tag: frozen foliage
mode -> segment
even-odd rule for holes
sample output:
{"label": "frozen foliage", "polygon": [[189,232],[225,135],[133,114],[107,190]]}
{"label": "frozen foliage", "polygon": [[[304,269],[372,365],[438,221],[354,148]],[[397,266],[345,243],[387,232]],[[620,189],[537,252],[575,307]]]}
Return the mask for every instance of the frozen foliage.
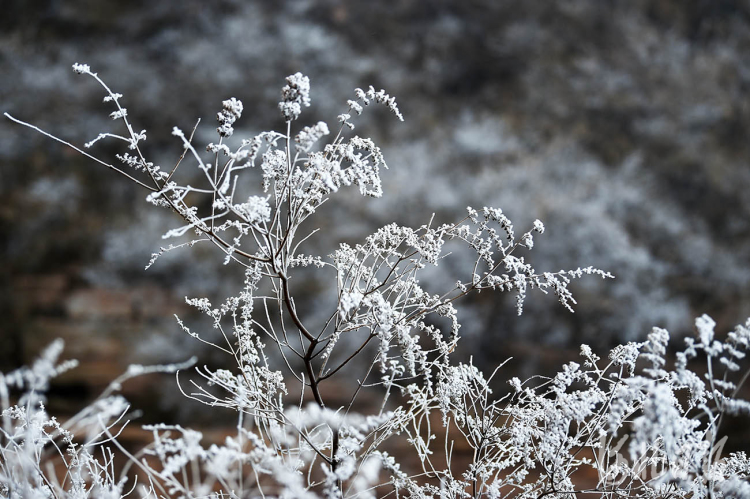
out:
{"label": "frozen foliage", "polygon": [[[217,116],[219,141],[206,147],[208,157],[193,145],[193,133],[172,129],[185,150],[175,165],[165,169],[148,161],[141,148],[147,132],[135,132],[119,99],[87,65],[76,64],[73,69],[98,81],[116,108],[112,115],[127,131],[122,135],[105,133],[96,138],[122,140],[131,152],[116,156],[122,165],[113,165],[65,143],[148,190],[147,202],[177,212],[184,224],[163,235],[178,240],[153,255],[149,267],[165,252],[205,242],[214,245],[244,276],[242,289],[215,306],[207,297],[187,298],[187,303],[210,317],[215,332],[194,332],[177,317],[178,325],[191,337],[214,346],[230,358],[232,369],[197,368],[201,381],[179,386],[188,398],[237,414],[236,432],[220,443],[204,445],[202,433],[175,425],[149,425],[154,442],[137,458],[120,447],[111,428],[125,420],[126,402],[107,394],[66,425],[82,424],[88,436],[83,444],[45,412],[42,395],[50,378],[73,365],[55,363],[62,346],[55,343],[35,366],[0,377],[3,425],[1,438],[0,491],[9,497],[283,497],[407,497],[428,498],[571,497],[582,493],[603,497],[748,497],[750,462],[743,452],[721,456],[723,419],[750,412],[750,404],[738,395],[747,376],[739,372],[750,341],[750,320],[722,340],[714,335],[714,322],[705,315],[696,321],[697,339],[689,339],[673,363],[668,359],[669,333],[656,327],[644,342],[619,345],[605,361],[585,345],[581,347],[582,364],[571,362],[552,378],[510,379],[511,393],[495,396],[491,387],[500,367],[487,378],[474,364],[456,363],[451,357],[461,337],[455,302],[468,293],[493,290],[515,293],[519,315],[529,290],[551,291],[570,312],[576,303],[567,285],[583,275],[613,276],[593,267],[539,273],[526,259],[545,226],[538,220],[519,237],[510,219],[499,208],[468,209],[464,219],[446,224],[431,220],[417,229],[393,223],[383,227],[357,245],[342,244],[329,256],[307,254],[305,243],[317,230],[304,223],[341,188],[356,187],[363,196],[381,197],[383,154],[370,139],[349,135],[353,116],[375,101],[403,120],[394,98],[383,91],[357,89],[331,141],[319,144],[331,131],[323,121],[293,133],[293,123],[310,103],[310,79],[298,73],[287,78],[278,107],[287,125],[283,132],[266,132],[230,145],[226,142],[244,109],[239,99],[226,100]],[[337,302],[321,325],[307,319],[295,300],[295,267],[313,265],[328,276]],[[421,271],[448,257],[447,246],[473,255],[473,271],[449,289],[434,293],[420,282]],[[346,376],[351,362],[368,368],[345,405],[334,405],[321,387]],[[393,439],[404,439],[422,467],[415,472],[386,450]],[[187,157],[198,168],[204,185],[179,184],[177,171]],[[382,398],[378,409],[361,415],[357,399],[365,389]],[[135,474],[114,474],[112,446],[125,456]],[[456,448],[471,449],[470,463],[454,461]],[[48,460],[60,458],[66,475],[59,480]],[[688,367],[695,360],[706,361],[705,377]],[[17,403],[8,402],[11,388],[22,391]],[[125,376],[141,374],[149,368],[132,367]]]}
{"label": "frozen foliage", "polygon": [[77,365],[75,361],[57,362],[63,350],[63,341],[57,340],[48,347],[30,368],[25,367],[0,376],[0,405],[2,424],[0,431],[0,497],[12,499],[41,498],[119,498],[131,494],[134,484],[126,488],[127,478],[115,470],[116,452],[111,449],[117,446],[116,437],[128,423],[129,405],[122,396],[116,394],[123,382],[132,377],[155,372],[172,372],[194,365],[195,359],[182,365],[152,366],[132,365],[125,374],[116,379],[95,401],[63,424],[47,413],[45,406],[45,394],[52,379]]}

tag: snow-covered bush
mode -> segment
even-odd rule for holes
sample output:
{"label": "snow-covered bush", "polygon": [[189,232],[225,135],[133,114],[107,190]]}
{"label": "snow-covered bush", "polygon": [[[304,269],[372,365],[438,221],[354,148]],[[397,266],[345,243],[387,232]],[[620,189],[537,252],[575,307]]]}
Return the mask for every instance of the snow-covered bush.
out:
{"label": "snow-covered bush", "polygon": [[[232,369],[197,368],[204,382],[178,386],[190,398],[237,415],[236,433],[221,444],[203,445],[201,432],[169,424],[147,425],[155,440],[136,458],[118,444],[114,428],[126,422],[127,403],[110,395],[122,380],[74,419],[62,425],[45,413],[43,394],[49,379],[72,365],[55,365],[62,346],[55,343],[35,366],[0,377],[3,427],[0,437],[0,494],[9,497],[119,497],[125,495],[161,497],[570,497],[585,493],[606,497],[750,497],[750,463],[743,452],[722,457],[721,424],[725,417],[749,412],[750,405],[738,395],[747,375],[738,372],[750,339],[750,321],[721,340],[714,338],[714,323],[706,315],[696,320],[697,335],[668,367],[668,332],[655,327],[646,341],[617,346],[604,361],[585,345],[581,347],[582,364],[568,363],[554,378],[511,379],[509,394],[495,396],[490,384],[500,371],[486,377],[474,364],[457,363],[451,358],[461,336],[455,301],[470,293],[490,290],[515,292],[519,315],[529,290],[551,291],[571,312],[575,301],[567,285],[583,275],[613,276],[593,267],[539,273],[525,258],[545,226],[538,220],[520,236],[500,208],[472,209],[458,222],[442,223],[432,220],[416,229],[390,223],[355,246],[342,243],[330,256],[305,253],[307,239],[314,235],[319,208],[343,188],[356,187],[363,196],[380,197],[383,193],[380,175],[387,162],[373,141],[353,134],[355,117],[371,104],[381,104],[403,121],[395,99],[383,91],[356,89],[333,134],[325,121],[302,128],[296,122],[310,102],[310,81],[300,73],[288,77],[278,106],[287,126],[280,132],[267,132],[234,142],[234,125],[244,112],[242,102],[228,98],[217,116],[219,139],[200,152],[193,143],[194,134],[172,129],[185,151],[172,167],[164,168],[147,160],[141,148],[147,132],[133,127],[121,99],[86,64],[74,64],[74,71],[94,78],[106,91],[104,101],[116,107],[110,116],[125,127],[123,133],[102,133],[85,147],[107,138],[122,141],[127,147],[112,164],[9,115],[124,176],[149,191],[147,201],[177,213],[184,223],[163,236],[178,240],[155,252],[146,269],[166,252],[208,242],[242,275],[242,288],[214,306],[206,296],[186,300],[212,320],[214,331],[195,331],[177,317],[178,325],[189,335],[225,353]],[[329,277],[332,306],[321,324],[306,318],[295,291],[302,267],[312,267]],[[450,255],[449,249],[473,254],[473,270],[450,289],[430,292],[419,277]],[[348,404],[334,405],[326,396],[325,385],[352,386]],[[183,162],[196,164],[203,185],[179,181]],[[363,413],[358,400],[365,390],[381,398],[375,410]],[[470,463],[454,462],[454,448],[471,449]],[[687,364],[696,357],[707,365],[705,377],[691,370]],[[126,472],[114,473],[114,454],[128,458]],[[354,383],[336,385],[338,379],[349,379],[354,366],[361,375]],[[407,441],[413,460],[392,442]],[[406,469],[406,461],[421,463],[421,470]],[[150,370],[132,367],[125,377]],[[180,365],[152,368],[176,371]]]}

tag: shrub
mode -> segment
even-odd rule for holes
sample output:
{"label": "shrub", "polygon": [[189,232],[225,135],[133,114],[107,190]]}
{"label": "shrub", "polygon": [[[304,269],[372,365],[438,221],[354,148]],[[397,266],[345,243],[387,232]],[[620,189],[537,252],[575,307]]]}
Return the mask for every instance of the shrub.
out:
{"label": "shrub", "polygon": [[[102,133],[87,145],[108,138],[124,142],[126,149],[113,165],[7,114],[7,118],[46,134],[146,188],[149,203],[175,211],[184,223],[163,236],[179,240],[155,252],[146,269],[166,252],[203,243],[214,244],[227,263],[242,272],[243,288],[216,306],[204,297],[185,299],[212,320],[214,331],[197,333],[177,318],[178,325],[189,335],[225,353],[233,369],[196,369],[205,383],[194,383],[187,397],[237,414],[236,434],[220,445],[203,446],[201,433],[175,425],[146,425],[155,440],[138,458],[117,443],[116,428],[126,423],[127,402],[113,394],[124,379],[153,369],[175,371],[186,366],[133,367],[100,398],[65,425],[46,414],[43,395],[50,378],[73,366],[72,362],[56,363],[63,344],[55,342],[32,367],[0,376],[3,428],[0,437],[0,490],[5,497],[119,497],[129,494],[162,497],[491,497],[569,497],[583,493],[609,497],[750,497],[750,463],[742,451],[722,458],[721,424],[726,416],[748,412],[750,405],[737,395],[748,374],[733,382],[750,340],[750,320],[721,341],[714,338],[714,322],[705,315],[696,321],[697,340],[690,339],[669,369],[667,331],[655,327],[646,341],[617,346],[604,361],[585,345],[581,347],[582,364],[571,362],[552,378],[511,379],[509,394],[495,397],[490,385],[498,370],[486,377],[476,366],[451,360],[460,336],[455,301],[470,293],[490,290],[514,292],[519,315],[529,289],[551,292],[571,311],[575,302],[567,284],[585,274],[612,277],[609,273],[590,267],[558,272],[537,272],[523,255],[545,229],[540,220],[519,236],[500,208],[472,209],[458,222],[438,224],[434,219],[417,229],[389,224],[354,246],[343,244],[328,257],[304,252],[319,208],[341,189],[355,186],[363,196],[382,196],[381,172],[387,166],[381,150],[369,139],[352,134],[355,119],[369,104],[381,104],[403,121],[395,99],[383,91],[357,89],[333,135],[325,122],[298,128],[297,121],[310,102],[310,81],[300,73],[287,77],[279,107],[287,129],[233,142],[234,126],[244,107],[236,98],[227,99],[218,115],[218,141],[199,153],[191,134],[172,129],[185,150],[174,166],[165,170],[146,159],[140,147],[147,133],[133,128],[120,94],[114,92],[85,64],[74,64],[75,72],[94,78],[106,91],[104,101],[116,107],[110,117],[124,125],[124,134]],[[329,276],[335,303],[322,324],[313,325],[299,310],[294,278],[300,268],[313,266]],[[439,265],[450,243],[473,255],[473,272],[450,289],[435,295],[424,288],[419,276],[426,267]],[[365,367],[347,406],[332,406],[321,387],[345,376],[353,363]],[[391,440],[406,440],[422,470],[405,470],[403,456],[387,452]],[[204,186],[178,182],[178,171],[186,158],[197,164]],[[364,389],[380,396],[379,409],[362,415],[357,400]],[[454,448],[470,448],[472,460],[466,465],[453,462]],[[696,357],[707,362],[707,376],[701,377],[687,366]],[[114,454],[128,457],[126,471],[115,474]],[[136,469],[143,483],[127,485],[130,468]],[[54,455],[64,464],[61,478],[53,470]],[[11,389],[22,395],[11,404]],[[73,431],[87,433],[81,441]]]}

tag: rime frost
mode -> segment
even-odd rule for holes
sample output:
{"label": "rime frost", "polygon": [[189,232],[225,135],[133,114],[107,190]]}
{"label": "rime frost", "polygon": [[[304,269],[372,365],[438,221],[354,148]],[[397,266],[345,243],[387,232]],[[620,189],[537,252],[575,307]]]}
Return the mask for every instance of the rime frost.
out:
{"label": "rime frost", "polygon": [[[217,115],[219,140],[201,149],[193,145],[194,134],[172,129],[185,152],[173,167],[162,169],[146,159],[138,145],[147,131],[135,132],[121,100],[86,64],[74,64],[75,72],[93,77],[103,87],[114,118],[127,129],[122,135],[103,133],[87,145],[107,138],[122,141],[129,151],[116,155],[124,169],[90,156],[149,191],[147,202],[177,212],[183,223],[163,236],[182,240],[154,252],[148,266],[155,265],[160,254],[202,242],[214,244],[226,264],[236,265],[244,279],[239,290],[223,298],[186,298],[186,302],[210,318],[211,331],[193,330],[177,318],[181,330],[225,355],[232,368],[197,368],[194,380],[179,386],[188,398],[237,415],[236,431],[221,442],[205,443],[202,433],[176,425],[147,425],[153,439],[143,460],[124,454],[143,477],[135,489],[114,470],[111,446],[122,452],[115,435],[126,421],[127,403],[114,393],[128,377],[156,371],[174,372],[188,366],[132,367],[80,414],[64,425],[46,413],[44,395],[50,380],[76,364],[58,361],[63,343],[55,341],[32,366],[0,376],[0,497],[225,497],[336,498],[413,497],[417,498],[664,497],[750,497],[750,461],[742,451],[721,456],[725,415],[750,415],[750,403],[738,396],[747,377],[746,352],[750,344],[750,319],[723,338],[715,333],[716,323],[706,314],[696,320],[696,333],[672,359],[669,332],[655,327],[644,341],[620,345],[601,358],[588,345],[581,345],[581,362],[569,362],[553,377],[512,378],[506,388],[493,392],[502,365],[488,376],[472,363],[457,362],[453,356],[461,338],[457,302],[467,294],[487,290],[515,293],[518,314],[531,291],[552,292],[567,310],[576,303],[568,285],[587,274],[611,279],[610,273],[589,266],[556,272],[536,271],[529,258],[545,228],[539,219],[519,233],[501,208],[469,209],[460,221],[439,223],[434,217],[417,229],[389,223],[358,244],[341,244],[329,257],[307,253],[305,242],[313,235],[316,210],[342,189],[352,186],[365,196],[382,197],[381,167],[387,168],[382,152],[371,139],[350,134],[353,118],[372,102],[383,104],[402,121],[395,99],[383,91],[355,89],[356,100],[348,100],[335,136],[324,122],[297,129],[294,122],[310,103],[310,80],[300,73],[287,77],[279,106],[287,128],[224,144],[244,108],[235,97],[225,101]],[[322,325],[308,318],[296,298],[297,268],[309,265],[328,275],[335,302]],[[471,270],[450,288],[433,291],[422,270],[439,265],[455,251],[467,251],[474,261]],[[333,406],[324,389],[355,363],[364,368],[348,405]],[[388,439],[403,439],[422,470],[408,470],[384,449]],[[354,400],[363,389],[382,397],[373,413],[359,414]],[[195,166],[200,182],[181,183],[178,169],[183,162]],[[460,464],[453,454],[460,447],[469,458]]]}

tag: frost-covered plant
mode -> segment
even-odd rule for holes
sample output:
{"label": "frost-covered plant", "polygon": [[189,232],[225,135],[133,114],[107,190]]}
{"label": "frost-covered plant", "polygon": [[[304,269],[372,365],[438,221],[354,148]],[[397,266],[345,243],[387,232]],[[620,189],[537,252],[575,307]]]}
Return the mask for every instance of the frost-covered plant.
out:
{"label": "frost-covered plant", "polygon": [[[586,345],[581,346],[582,365],[572,361],[552,378],[535,377],[523,382],[516,378],[509,381],[513,391],[504,397],[493,399],[487,382],[476,368],[468,364],[448,368],[440,374],[436,398],[424,391],[411,393],[412,399],[426,411],[439,410],[446,425],[455,427],[474,451],[473,463],[463,473],[454,497],[471,484],[471,497],[569,497],[580,492],[605,497],[740,497],[750,473],[750,463],[744,452],[730,454],[727,459],[719,459],[726,437],[719,439],[721,422],[725,415],[750,414],[750,403],[736,396],[748,373],[736,384],[731,379],[750,344],[750,321],[731,332],[725,342],[714,340],[713,321],[705,315],[696,320],[700,343],[687,338],[685,351],[679,352],[673,369],[667,370],[666,352],[669,339],[668,331],[655,327],[646,341],[617,346],[605,362]],[[688,361],[701,353],[707,357],[708,373],[704,378],[687,368]],[[715,362],[722,364],[721,374],[713,374]],[[586,485],[588,476],[599,476]]]}
{"label": "frost-covered plant", "polygon": [[[188,298],[186,302],[211,318],[215,332],[195,332],[177,318],[183,331],[227,354],[232,369],[197,369],[204,381],[183,392],[192,399],[237,412],[237,433],[220,445],[203,446],[201,433],[174,425],[148,425],[155,441],[142,459],[130,458],[147,484],[136,491],[143,496],[174,497],[491,497],[569,497],[585,492],[607,497],[731,497],[747,493],[748,460],[741,452],[719,460],[721,421],[725,414],[747,411],[748,404],[737,396],[744,377],[735,385],[731,380],[748,346],[750,321],[721,342],[713,338],[713,324],[706,316],[698,320],[699,342],[689,342],[671,371],[666,370],[667,331],[655,328],[646,342],[617,346],[605,363],[584,345],[584,366],[572,362],[553,378],[511,379],[512,393],[494,397],[490,380],[475,365],[452,362],[460,327],[454,302],[469,293],[490,290],[515,292],[519,315],[529,288],[552,293],[570,311],[575,302],[567,285],[587,273],[612,278],[609,273],[590,267],[558,272],[537,272],[521,253],[534,247],[534,236],[545,231],[540,220],[518,237],[510,220],[499,208],[468,209],[465,218],[451,223],[430,222],[416,229],[390,223],[354,246],[343,243],[328,257],[306,252],[317,210],[341,189],[352,186],[365,196],[382,196],[381,169],[387,167],[381,150],[369,139],[353,135],[353,117],[371,103],[382,104],[403,121],[395,99],[382,91],[357,89],[333,135],[325,122],[300,128],[295,124],[310,101],[310,80],[299,73],[288,77],[278,106],[287,128],[234,142],[234,126],[244,110],[239,99],[227,99],[217,117],[219,139],[200,152],[193,144],[193,134],[173,128],[185,151],[173,167],[165,169],[147,160],[141,148],[147,132],[134,129],[120,99],[86,64],[75,64],[74,71],[94,78],[106,91],[105,101],[116,106],[111,117],[125,126],[124,134],[102,133],[86,147],[102,139],[122,140],[130,151],[116,155],[119,164],[111,164],[13,117],[125,176],[149,191],[148,202],[175,211],[185,223],[163,237],[182,239],[155,252],[147,269],[165,252],[207,241],[243,273],[243,289],[214,306],[208,298]],[[327,275],[334,300],[321,325],[301,314],[294,283],[300,268],[310,266]],[[439,265],[449,243],[473,255],[473,271],[449,289],[433,293],[419,280],[425,267]],[[348,376],[347,369],[355,364],[363,369],[347,405],[334,406],[321,387]],[[406,439],[422,469],[406,470],[404,456],[387,451],[392,439]],[[187,156],[199,168],[203,186],[178,182],[178,170]],[[380,395],[379,411],[359,414],[357,400],[363,389]],[[689,359],[701,355],[709,359],[707,381],[686,367]],[[455,446],[472,449],[473,458],[467,467],[453,462]],[[26,479],[9,473],[6,487],[16,487]],[[594,471],[595,481],[579,478],[584,467]],[[125,482],[106,482],[116,497]],[[38,467],[29,475],[40,481],[46,474]],[[627,457],[620,450],[628,438]]]}
{"label": "frost-covered plant", "polygon": [[47,498],[119,498],[129,494],[134,486],[126,487],[127,478],[115,470],[115,453],[111,448],[117,445],[116,437],[128,423],[129,405],[123,397],[117,394],[123,382],[135,376],[157,372],[172,372],[194,365],[195,359],[182,365],[152,366],[131,365],[127,372],[112,382],[98,398],[63,424],[48,414],[45,407],[46,395],[52,379],[78,365],[74,359],[57,363],[63,349],[63,340],[55,340],[33,364],[0,376],[0,416],[2,420],[0,431],[0,497],[12,499]]}

